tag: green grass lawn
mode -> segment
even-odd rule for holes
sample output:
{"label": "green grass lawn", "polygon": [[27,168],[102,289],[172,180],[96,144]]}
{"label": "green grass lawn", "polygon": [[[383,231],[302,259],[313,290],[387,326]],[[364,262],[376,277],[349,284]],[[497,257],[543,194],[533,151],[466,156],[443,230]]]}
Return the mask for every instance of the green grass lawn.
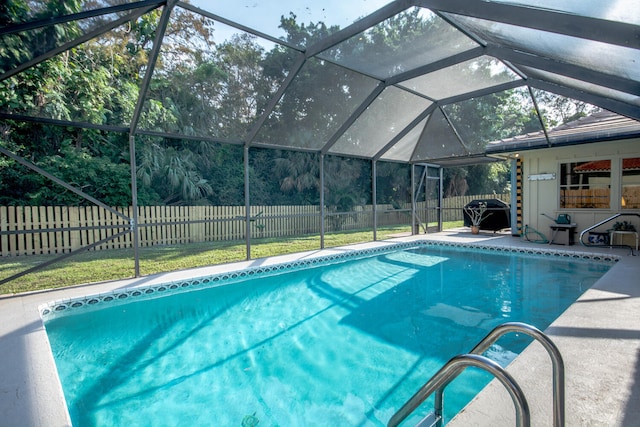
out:
{"label": "green grass lawn", "polygon": [[[39,270],[17,278],[0,286],[0,294],[10,294],[127,278],[134,277],[134,253],[132,249],[120,249],[83,252]],[[209,242],[172,246],[141,248],[139,252],[141,275],[145,275],[246,260],[246,245],[244,241],[233,242]],[[320,249],[320,235],[293,238],[253,239],[251,246],[251,258],[255,259],[278,255]],[[56,258],[56,254],[45,256],[25,256],[0,258],[0,279],[4,279]],[[325,234],[325,248],[372,241],[374,233],[370,230]],[[382,240],[399,233],[411,232],[409,226],[378,228],[377,239]],[[463,222],[446,223],[446,228],[461,227]]]}

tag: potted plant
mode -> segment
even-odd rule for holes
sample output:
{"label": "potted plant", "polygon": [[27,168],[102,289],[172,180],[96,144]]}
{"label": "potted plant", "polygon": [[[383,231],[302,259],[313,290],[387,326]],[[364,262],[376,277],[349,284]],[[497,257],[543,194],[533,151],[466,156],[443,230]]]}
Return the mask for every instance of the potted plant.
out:
{"label": "potted plant", "polygon": [[633,232],[637,231],[635,225],[627,221],[621,221],[623,222],[618,222],[614,223],[612,230],[615,231],[627,231]]}
{"label": "potted plant", "polygon": [[471,230],[472,234],[478,234],[480,229],[480,225],[485,218],[491,215],[491,212],[487,212],[488,207],[486,202],[480,201],[477,206],[466,206],[462,209],[468,214],[471,222]]}

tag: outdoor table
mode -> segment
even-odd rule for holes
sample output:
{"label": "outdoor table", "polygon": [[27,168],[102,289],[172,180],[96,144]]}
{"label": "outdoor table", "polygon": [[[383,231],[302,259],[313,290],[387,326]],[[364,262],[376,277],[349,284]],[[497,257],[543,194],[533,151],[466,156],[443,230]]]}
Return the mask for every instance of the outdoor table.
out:
{"label": "outdoor table", "polygon": [[635,236],[635,250],[638,251],[639,236],[637,231],[627,231],[615,230],[611,230],[610,233],[610,244],[612,245],[616,244],[614,242],[616,236],[618,235],[622,236],[626,234],[633,235]]}
{"label": "outdoor table", "polygon": [[[549,225],[552,231],[551,238],[549,244],[557,243],[555,244],[574,245],[574,235],[576,231],[577,223],[571,223],[569,224],[557,224]],[[562,241],[555,241],[564,234],[566,232],[566,239],[562,239]]]}

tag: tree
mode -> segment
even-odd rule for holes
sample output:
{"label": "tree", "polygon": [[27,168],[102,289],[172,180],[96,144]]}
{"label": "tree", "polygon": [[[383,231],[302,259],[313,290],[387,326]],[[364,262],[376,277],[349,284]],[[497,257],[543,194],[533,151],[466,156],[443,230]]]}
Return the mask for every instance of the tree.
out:
{"label": "tree", "polygon": [[537,90],[535,93],[545,124],[549,129],[557,126],[586,116],[602,110],[602,109],[582,101],[564,97],[545,91]]}
{"label": "tree", "polygon": [[[107,157],[96,157],[91,155],[87,149],[75,147],[74,141],[67,138],[62,140],[57,153],[31,159],[36,165],[49,173],[106,204],[113,206],[129,206],[131,202],[130,181],[130,169],[127,162],[114,163]],[[10,159],[4,159],[0,164],[0,185],[3,189],[0,204],[9,205],[88,205],[92,203],[41,175],[32,171]],[[20,151],[18,147],[0,139],[0,144],[16,151]]]}
{"label": "tree", "polygon": [[315,204],[319,204],[320,183],[319,156],[314,154],[298,152],[284,151],[279,151],[280,155],[273,160],[274,168],[274,174],[278,178],[280,185],[280,190],[289,194],[294,203]]}
{"label": "tree", "polygon": [[[139,61],[131,61],[125,40],[132,36],[131,32],[116,29],[103,38],[93,40],[40,63],[0,83],[0,109],[10,113],[32,115],[55,119],[103,124],[123,124],[129,122],[138,92]],[[77,127],[62,127],[8,121],[2,144],[12,151],[106,203],[117,205],[131,204],[130,177],[127,150],[128,140],[125,134]],[[3,176],[2,183],[6,203],[57,204],[83,204],[87,202],[47,180],[8,160],[0,172]],[[20,34],[21,46],[29,50],[34,43],[41,49],[57,46],[78,34],[79,28],[77,22],[58,26],[50,35],[53,27]],[[80,8],[80,1],[51,1],[34,18],[55,16],[77,12]],[[33,19],[18,1],[10,0],[3,10],[13,10],[11,19],[17,23]],[[14,53],[13,65],[29,58]],[[47,45],[38,44],[38,39],[46,33]],[[31,53],[35,56],[43,52],[39,50]],[[17,194],[10,201],[8,194]],[[78,173],[69,172],[78,167]],[[16,175],[25,177],[16,180]],[[23,15],[17,16],[16,9]]]}
{"label": "tree", "polygon": [[[345,121],[378,85],[377,80],[334,64],[348,61],[356,66],[376,61],[378,73],[396,73],[412,66],[409,60],[398,60],[397,51],[421,44],[428,38],[436,55],[454,31],[442,19],[413,7],[323,52],[320,59],[308,59],[255,137],[250,131],[302,53],[277,44],[268,50],[254,35],[240,34],[220,42],[214,38],[217,24],[211,19],[176,6],[171,17],[138,124],[138,130],[165,132],[173,137],[155,138],[137,135],[138,189],[139,202],[177,204],[244,204],[242,143],[263,142],[282,147],[300,146],[315,153],[333,138]],[[155,38],[161,10],[157,8],[133,21],[0,82],[0,109],[4,112],[103,125],[130,125]],[[3,146],[107,199],[123,203],[114,197],[115,189],[130,195],[130,183],[123,178],[128,161],[128,134],[73,127],[21,124],[8,121],[11,130],[3,135]],[[521,93],[514,90],[441,107],[473,154],[483,153],[486,142],[536,129],[537,119]],[[251,199],[254,203],[273,202],[319,203],[319,160],[316,154],[251,150],[250,160]],[[0,43],[0,71],[7,70],[64,43],[107,17],[95,17],[88,21],[48,26],[33,31],[2,36]],[[371,201],[370,163],[327,156],[325,160],[325,203],[338,211]],[[471,192],[501,192],[507,185],[505,165],[477,166],[445,172],[447,195]],[[68,196],[58,195],[38,178],[19,179],[24,168],[5,158],[0,176],[5,201],[24,193],[43,203],[60,203]],[[28,0],[8,0],[0,5],[0,25],[79,12],[84,6],[81,0],[50,0],[33,12]],[[300,23],[293,13],[280,19],[287,41],[299,46],[310,46],[340,29],[320,22]],[[400,203],[409,195],[407,169],[379,164],[379,200]],[[470,80],[493,78],[496,69],[491,61],[464,70]],[[371,108],[360,120],[363,128],[376,129],[389,112],[371,113]],[[539,98],[545,112],[568,105],[543,92]],[[588,106],[576,104],[568,119],[589,111]],[[71,177],[64,172],[73,165],[87,172]],[[346,138],[338,143],[367,144],[366,138]],[[396,133],[402,123],[399,118],[386,129]],[[104,0],[104,4],[121,4],[120,0]],[[97,181],[112,179],[111,186]],[[409,94],[394,87],[386,90]],[[239,143],[232,146],[212,141]]]}
{"label": "tree", "polygon": [[377,203],[391,204],[396,208],[400,208],[411,202],[411,166],[405,164],[386,162],[379,162],[377,165]]}
{"label": "tree", "polygon": [[[540,124],[532,104],[527,102],[527,97],[525,93],[519,90],[509,90],[444,106],[444,110],[464,143],[473,154],[479,154],[483,153],[488,142],[539,130]],[[508,183],[510,179],[509,164],[504,163],[478,164],[463,168],[455,168],[445,172],[445,197],[457,195],[501,193],[508,189]],[[488,69],[491,64],[487,63],[484,68],[471,69],[470,73],[479,73],[480,79],[483,74],[492,72]]]}
{"label": "tree", "polygon": [[[81,33],[78,23],[72,22],[55,26],[51,25],[28,31],[5,35],[0,38],[0,72],[7,71],[73,39]],[[27,0],[4,0],[0,6],[0,26],[3,27],[10,24],[17,24],[33,20],[43,19],[80,12],[82,0],[53,0],[47,1],[44,7],[36,7],[32,14],[32,6]]]}

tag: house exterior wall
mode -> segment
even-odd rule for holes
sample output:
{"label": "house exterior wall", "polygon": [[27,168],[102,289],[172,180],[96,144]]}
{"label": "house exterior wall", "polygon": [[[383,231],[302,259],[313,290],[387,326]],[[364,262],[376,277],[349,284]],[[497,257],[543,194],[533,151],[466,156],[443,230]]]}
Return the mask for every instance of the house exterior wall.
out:
{"label": "house exterior wall", "polygon": [[[528,225],[550,237],[551,231],[549,226],[553,224],[552,220],[541,214],[546,214],[555,219],[560,214],[570,214],[573,222],[577,224],[576,243],[581,231],[622,211],[621,206],[621,167],[623,158],[640,157],[640,138],[622,141],[615,141],[527,151],[520,153],[523,166],[523,202],[522,225]],[[600,159],[611,159],[611,186],[610,190],[611,206],[607,209],[560,209],[560,163],[591,161]],[[548,180],[531,180],[530,176],[539,174],[554,174],[556,178]],[[622,219],[630,221],[640,230],[640,218],[634,217],[623,217]],[[604,231],[612,227],[613,222],[599,227],[596,231]],[[624,213],[640,213],[640,210],[625,209]]]}

